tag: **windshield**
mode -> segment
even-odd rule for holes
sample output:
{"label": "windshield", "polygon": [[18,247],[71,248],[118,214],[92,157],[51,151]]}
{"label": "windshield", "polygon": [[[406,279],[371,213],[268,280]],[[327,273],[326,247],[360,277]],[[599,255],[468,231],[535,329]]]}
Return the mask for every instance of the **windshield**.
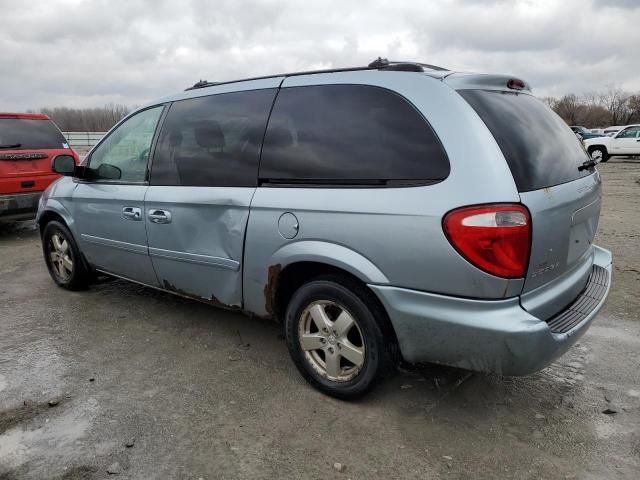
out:
{"label": "windshield", "polygon": [[0,148],[9,149],[58,149],[65,148],[66,144],[65,138],[55,125],[49,120],[20,119],[12,118],[2,118],[0,121]]}
{"label": "windshield", "polygon": [[590,174],[588,170],[579,171],[578,167],[590,159],[580,141],[564,121],[543,103],[532,95],[498,91],[470,90],[462,90],[458,92],[475,110],[490,130],[504,155],[520,192],[536,190],[571,181]]}

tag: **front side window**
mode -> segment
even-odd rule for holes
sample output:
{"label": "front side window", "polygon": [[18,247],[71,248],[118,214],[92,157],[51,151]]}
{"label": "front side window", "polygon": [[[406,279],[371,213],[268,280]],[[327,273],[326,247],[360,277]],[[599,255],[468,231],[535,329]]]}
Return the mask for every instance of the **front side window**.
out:
{"label": "front side window", "polygon": [[97,169],[103,164],[114,166],[120,169],[121,173],[120,180],[124,182],[139,183],[145,181],[148,158],[157,123],[164,107],[160,106],[148,109],[136,114],[117,127],[92,153],[89,164],[92,169]]}
{"label": "front side window", "polygon": [[635,138],[637,137],[639,132],[640,132],[640,127],[631,127],[626,129],[617,135],[617,138]]}
{"label": "front side window", "polygon": [[260,178],[270,182],[282,183],[357,184],[369,185],[430,183],[442,180],[448,176],[450,168],[448,158],[437,136],[419,112],[403,97],[387,89],[364,85],[321,85],[317,86],[291,87],[282,89],[276,100],[265,137],[260,168]]}
{"label": "front side window", "polygon": [[257,186],[257,174],[260,148],[270,110],[276,90],[266,89],[219,94],[178,101],[173,103],[163,124],[152,164],[151,185],[196,186]]}

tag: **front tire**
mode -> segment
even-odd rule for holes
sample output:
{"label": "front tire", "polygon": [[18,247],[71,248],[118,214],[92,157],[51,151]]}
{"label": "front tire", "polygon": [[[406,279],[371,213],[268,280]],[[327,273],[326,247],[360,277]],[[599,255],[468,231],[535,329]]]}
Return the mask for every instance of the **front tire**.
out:
{"label": "front tire", "polygon": [[382,312],[366,288],[347,278],[336,276],[328,276],[318,278],[305,284],[295,292],[287,307],[285,317],[286,338],[290,355],[301,374],[312,386],[331,396],[343,399],[351,399],[364,394],[372,388],[379,376],[386,358],[386,350],[380,325]]}
{"label": "front tire", "polygon": [[89,286],[90,273],[86,266],[76,243],[71,233],[65,225],[57,221],[51,221],[45,225],[42,237],[42,246],[46,264],[52,278],[57,285],[68,290],[80,290],[85,289]]}
{"label": "front tire", "polygon": [[606,148],[600,146],[596,146],[589,149],[589,153],[591,157],[591,159],[597,162],[605,163],[609,160],[609,156]]}

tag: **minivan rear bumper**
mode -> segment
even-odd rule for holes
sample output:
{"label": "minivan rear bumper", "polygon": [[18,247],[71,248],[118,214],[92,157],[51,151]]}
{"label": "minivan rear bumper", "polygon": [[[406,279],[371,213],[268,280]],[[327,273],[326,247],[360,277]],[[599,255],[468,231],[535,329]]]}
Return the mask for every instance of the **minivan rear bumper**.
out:
{"label": "minivan rear bumper", "polygon": [[5,220],[28,218],[33,218],[38,208],[38,203],[43,191],[37,191],[39,192],[34,192],[15,194],[0,194],[0,219]]}
{"label": "minivan rear bumper", "polygon": [[[480,300],[452,297],[387,286],[369,285],[385,306],[395,330],[403,358],[409,362],[433,362],[476,371],[493,372],[505,375],[525,375],[542,369],[567,351],[587,329],[606,301],[611,285],[612,257],[610,252],[594,245],[594,267],[600,267],[607,272],[598,300],[587,302],[589,311],[584,311],[579,322],[563,333],[553,333],[547,322],[530,314],[522,308],[518,297],[501,300]],[[585,304],[578,295],[575,303],[566,308],[568,312],[577,305]],[[602,283],[603,275],[598,275],[598,280]],[[589,295],[588,287],[584,294]]]}

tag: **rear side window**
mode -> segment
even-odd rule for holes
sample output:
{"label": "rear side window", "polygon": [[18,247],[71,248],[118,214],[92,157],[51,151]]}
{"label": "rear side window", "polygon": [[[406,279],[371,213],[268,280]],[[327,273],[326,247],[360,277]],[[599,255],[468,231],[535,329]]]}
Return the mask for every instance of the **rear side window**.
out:
{"label": "rear side window", "polygon": [[53,123],[49,120],[22,119],[10,118],[0,118],[0,148],[25,149],[60,149],[66,147],[66,141],[63,135]]}
{"label": "rear side window", "polygon": [[577,168],[589,159],[580,141],[564,121],[538,99],[530,95],[505,92],[476,90],[460,90],[460,95],[473,107],[492,133],[507,161],[518,189],[522,193],[568,182],[592,174],[587,170],[580,172]]}
{"label": "rear side window", "polygon": [[219,94],[174,102],[164,122],[154,156],[151,175],[151,185],[200,186],[256,186],[260,147],[275,93],[274,89]]}
{"label": "rear side window", "polygon": [[448,176],[450,168],[446,153],[430,126],[416,109],[401,96],[383,88],[361,85],[324,85],[283,88],[278,95],[265,137],[260,168],[260,178],[269,182],[337,184],[370,184],[431,182],[440,181]]}

